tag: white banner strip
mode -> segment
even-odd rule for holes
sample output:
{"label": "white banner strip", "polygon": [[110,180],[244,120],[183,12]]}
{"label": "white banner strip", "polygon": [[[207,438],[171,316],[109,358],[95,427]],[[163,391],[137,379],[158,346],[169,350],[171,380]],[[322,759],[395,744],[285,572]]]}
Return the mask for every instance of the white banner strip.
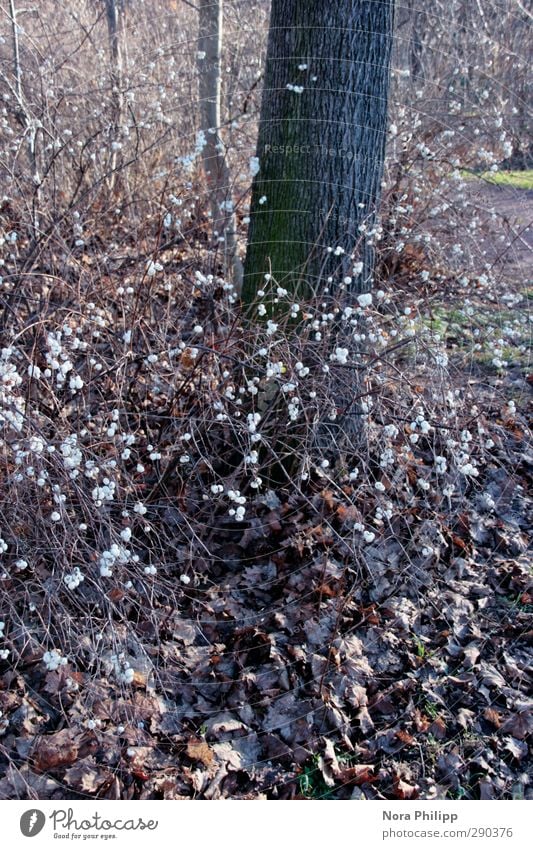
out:
{"label": "white banner strip", "polygon": [[285,801],[267,810],[267,801],[226,800],[211,802],[211,806],[199,808],[193,801],[69,801],[1,802],[2,825],[1,842],[6,848],[30,846],[39,849],[64,845],[110,845],[122,849],[146,849],[149,845],[164,849],[183,845],[211,849],[288,849],[292,846],[321,849],[338,844],[349,849],[387,847],[398,849],[421,846],[460,849],[491,848],[520,849],[531,844],[531,802],[517,801],[485,802],[374,802],[344,801],[328,807],[325,802],[307,801],[305,805]]}

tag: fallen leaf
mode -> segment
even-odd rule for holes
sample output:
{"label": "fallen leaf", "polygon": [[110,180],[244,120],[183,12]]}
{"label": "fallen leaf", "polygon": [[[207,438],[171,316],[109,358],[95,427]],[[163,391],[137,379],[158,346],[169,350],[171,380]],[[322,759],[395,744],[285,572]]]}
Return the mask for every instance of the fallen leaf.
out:
{"label": "fallen leaf", "polygon": [[507,737],[504,742],[506,751],[510,752],[513,757],[520,761],[523,758],[527,756],[528,752],[528,747],[526,743],[520,740],[518,740],[512,737]]}
{"label": "fallen leaf", "polygon": [[496,728],[500,728],[502,720],[501,716],[498,711],[492,708],[487,707],[483,714],[484,718],[492,724]]}
{"label": "fallen leaf", "polygon": [[44,736],[39,739],[33,752],[33,762],[35,769],[39,772],[45,772],[56,769],[62,766],[69,765],[75,762],[77,758],[79,749],[79,739],[76,739],[75,733],[70,729],[65,729],[50,735]]}
{"label": "fallen leaf", "polygon": [[398,776],[395,776],[393,780],[393,785],[396,798],[401,799],[411,799],[418,798],[418,789],[415,785],[411,785]]}
{"label": "fallen leaf", "polygon": [[367,764],[360,764],[352,766],[346,767],[341,767],[338,774],[339,780],[348,784],[352,783],[358,785],[366,783],[371,783],[376,780],[378,776],[374,766]]}
{"label": "fallen leaf", "polygon": [[405,730],[401,729],[395,732],[395,737],[406,746],[412,746],[416,745],[416,741],[414,737]]}
{"label": "fallen leaf", "polygon": [[528,735],[533,733],[533,715],[531,711],[526,709],[518,713],[514,714],[505,721],[501,727],[501,730],[505,732],[509,732],[511,735],[519,740],[524,740]]}
{"label": "fallen leaf", "polygon": [[444,739],[446,736],[447,727],[445,722],[441,717],[437,717],[431,724],[428,729],[428,733],[432,735],[435,739],[440,740]]}
{"label": "fallen leaf", "polygon": [[204,766],[208,767],[212,766],[214,759],[214,753],[204,739],[191,738],[188,742],[186,752],[188,757],[196,761],[200,761]]}
{"label": "fallen leaf", "polygon": [[113,778],[112,773],[96,764],[93,757],[89,757],[80,760],[73,766],[66,770],[63,780],[70,787],[79,792],[94,794],[98,792],[102,786],[111,782]]}
{"label": "fallen leaf", "polygon": [[475,716],[474,712],[465,708],[461,708],[458,712],[457,717],[457,722],[464,730],[468,730],[468,729],[472,724],[474,720]]}
{"label": "fallen leaf", "polygon": [[365,735],[371,733],[375,727],[372,719],[366,706],[362,706],[358,712],[357,716],[360,726],[361,730]]}

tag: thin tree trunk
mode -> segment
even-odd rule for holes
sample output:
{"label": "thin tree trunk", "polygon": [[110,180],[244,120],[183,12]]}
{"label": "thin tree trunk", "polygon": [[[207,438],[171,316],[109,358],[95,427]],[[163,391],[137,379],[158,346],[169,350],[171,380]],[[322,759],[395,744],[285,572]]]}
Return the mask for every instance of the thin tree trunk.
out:
{"label": "thin tree trunk", "polygon": [[[380,194],[385,147],[390,58],[392,41],[394,0],[272,0],[269,37],[257,152],[260,168],[253,184],[250,225],[242,299],[248,304],[263,285],[266,271],[297,297],[321,291],[327,277],[352,277],[351,291],[362,292],[370,289],[373,264],[373,230]],[[364,263],[359,273],[357,262]]]}
{"label": "thin tree trunk", "polygon": [[200,129],[205,141],[202,152],[203,167],[209,196],[213,233],[222,246],[226,273],[232,273],[235,286],[240,291],[242,279],[242,264],[238,256],[236,233],[236,218],[233,209],[231,186],[231,178],[220,135],[221,117],[221,57],[223,22],[223,0],[199,0],[198,70],[199,74]]}
{"label": "thin tree trunk", "polygon": [[13,63],[13,73],[15,81],[17,97],[20,104],[22,101],[21,69],[20,60],[20,55],[18,33],[17,12],[14,0],[9,0],[10,13],[12,28]]}
{"label": "thin tree trunk", "polygon": [[112,104],[111,149],[109,164],[109,176],[108,183],[110,190],[114,189],[120,159],[119,154],[120,149],[116,145],[120,144],[120,139],[123,116],[124,101],[123,94],[123,67],[121,38],[122,20],[122,10],[120,6],[120,0],[105,0],[109,43],[111,71],[111,98]]}
{"label": "thin tree trunk", "polygon": [[33,184],[32,207],[32,217],[33,239],[37,242],[40,225],[39,213],[41,177],[40,178],[39,160],[37,147],[38,143],[38,134],[41,124],[32,117],[25,100],[22,85],[22,70],[20,57],[19,32],[17,21],[17,12],[15,0],[9,0],[9,6],[12,29],[13,73],[15,84],[15,91],[18,107],[17,117],[27,138],[28,152]]}

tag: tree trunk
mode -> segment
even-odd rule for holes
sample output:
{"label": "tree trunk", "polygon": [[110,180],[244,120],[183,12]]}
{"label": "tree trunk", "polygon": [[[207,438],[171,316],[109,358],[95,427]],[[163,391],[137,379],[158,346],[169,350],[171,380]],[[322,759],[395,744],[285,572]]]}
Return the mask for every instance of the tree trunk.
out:
{"label": "tree trunk", "polygon": [[338,280],[350,276],[349,290],[359,293],[370,289],[373,263],[372,235],[380,193],[385,148],[390,59],[393,32],[394,0],[272,0],[269,37],[257,152],[260,168],[253,184],[250,227],[244,277],[243,301],[249,303],[264,283],[264,274],[269,271],[277,282],[294,293],[294,299],[320,292],[328,276]]}
{"label": "tree trunk", "polygon": [[17,22],[17,11],[15,0],[9,0],[9,12],[11,20],[12,36],[14,89],[17,103],[17,119],[24,129],[27,140],[28,154],[31,169],[33,189],[32,202],[32,224],[33,238],[36,243],[39,237],[40,223],[39,211],[41,178],[40,174],[38,148],[38,135],[42,126],[40,122],[34,119],[26,103],[22,85],[22,70],[20,57],[19,34],[19,26]]}
{"label": "tree trunk", "polygon": [[123,12],[121,0],[105,0],[111,67],[111,103],[112,109],[111,140],[111,151],[109,163],[109,174],[108,183],[110,191],[114,190],[120,160],[119,153],[120,136],[123,119],[123,94],[122,89],[123,79],[122,47],[121,42],[122,16]]}
{"label": "tree trunk", "polygon": [[237,254],[236,222],[232,199],[231,178],[220,135],[221,117],[221,59],[223,20],[223,0],[199,0],[198,70],[199,74],[200,130],[203,135],[202,159],[209,197],[213,234],[222,247],[226,274],[232,274],[234,283],[240,292],[242,280],[242,264]]}

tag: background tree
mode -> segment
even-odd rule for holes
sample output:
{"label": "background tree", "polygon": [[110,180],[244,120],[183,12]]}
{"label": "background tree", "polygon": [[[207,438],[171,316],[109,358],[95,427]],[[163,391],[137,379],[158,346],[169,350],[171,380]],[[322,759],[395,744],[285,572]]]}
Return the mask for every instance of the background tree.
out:
{"label": "background tree", "polygon": [[[328,276],[336,273],[353,275],[356,292],[370,288],[373,259],[372,232],[379,199],[385,149],[389,72],[393,25],[394,0],[338,0],[334,4],[325,0],[273,0],[272,6],[257,151],[260,168],[253,185],[250,229],[245,268],[243,298],[248,303],[262,284],[264,272],[271,272],[276,280],[297,294],[309,294]],[[363,269],[354,273],[352,255]]]}
{"label": "background tree", "polygon": [[112,120],[111,131],[111,150],[109,168],[109,189],[113,189],[116,181],[117,169],[119,165],[119,141],[123,120],[124,99],[123,94],[123,60],[122,37],[124,10],[123,0],[105,0],[110,56],[111,78]]}
{"label": "background tree", "polygon": [[21,31],[18,21],[18,12],[15,0],[9,0],[9,14],[11,25],[12,57],[13,67],[13,85],[8,81],[8,88],[14,97],[16,105],[16,120],[23,129],[27,142],[27,148],[33,187],[31,206],[31,213],[33,236],[36,241],[40,225],[39,212],[41,175],[39,166],[38,141],[40,122],[36,120],[32,114],[25,97],[22,84],[23,70],[21,65],[19,36]]}
{"label": "background tree", "polygon": [[197,60],[198,66],[200,127],[203,165],[209,197],[213,234],[221,242],[226,271],[232,273],[239,289],[242,277],[242,265],[237,254],[236,237],[236,227],[231,188],[231,178],[220,133],[221,123],[221,64],[223,21],[223,0],[199,0],[199,27]]}

